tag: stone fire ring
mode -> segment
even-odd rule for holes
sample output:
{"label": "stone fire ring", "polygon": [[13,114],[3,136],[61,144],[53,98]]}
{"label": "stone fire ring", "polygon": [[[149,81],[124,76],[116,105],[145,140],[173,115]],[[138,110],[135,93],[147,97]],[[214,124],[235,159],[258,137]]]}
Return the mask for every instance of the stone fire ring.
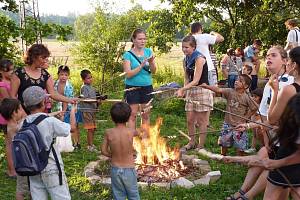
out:
{"label": "stone fire ring", "polygon": [[[197,185],[208,185],[217,181],[221,176],[221,172],[219,171],[211,171],[211,169],[209,163],[205,160],[197,159],[199,158],[195,155],[187,155],[183,154],[181,158],[184,164],[191,164],[196,167],[203,172],[207,174],[196,180],[189,180],[184,177],[181,177],[177,179],[170,182],[159,182],[148,184],[150,183],[144,182],[138,182],[138,185],[143,188],[151,186],[155,186],[163,188],[169,189],[172,187],[178,187],[191,188]],[[100,175],[95,172],[95,169],[99,163],[99,162],[108,160],[108,158],[104,156],[100,155],[99,160],[90,162],[84,169],[84,174],[90,182],[92,184],[100,183],[101,184],[110,186],[111,184],[111,178],[109,177],[101,177]]]}

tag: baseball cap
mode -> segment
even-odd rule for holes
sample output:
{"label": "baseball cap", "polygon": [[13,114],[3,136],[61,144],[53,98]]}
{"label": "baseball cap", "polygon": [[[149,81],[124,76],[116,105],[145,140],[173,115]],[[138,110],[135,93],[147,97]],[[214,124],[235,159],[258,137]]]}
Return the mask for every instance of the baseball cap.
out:
{"label": "baseball cap", "polygon": [[26,107],[36,105],[43,101],[46,97],[51,96],[45,92],[41,87],[37,86],[31,86],[24,90],[22,97],[23,97],[24,104]]}

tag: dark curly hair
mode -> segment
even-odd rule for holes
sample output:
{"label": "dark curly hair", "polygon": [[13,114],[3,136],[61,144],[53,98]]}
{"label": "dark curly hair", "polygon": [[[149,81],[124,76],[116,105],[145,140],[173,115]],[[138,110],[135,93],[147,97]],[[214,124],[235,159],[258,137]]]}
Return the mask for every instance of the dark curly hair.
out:
{"label": "dark curly hair", "polygon": [[39,56],[43,56],[41,57],[45,58],[50,56],[50,52],[46,46],[42,44],[33,44],[26,52],[23,58],[25,64],[30,65],[32,65],[35,59],[36,60]]}

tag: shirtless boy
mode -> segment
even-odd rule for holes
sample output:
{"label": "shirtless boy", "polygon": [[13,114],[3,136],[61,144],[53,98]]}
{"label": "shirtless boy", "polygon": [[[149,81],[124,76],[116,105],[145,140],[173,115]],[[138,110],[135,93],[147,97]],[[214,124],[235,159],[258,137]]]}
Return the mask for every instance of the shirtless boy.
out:
{"label": "shirtless boy", "polygon": [[104,140],[101,147],[102,154],[106,156],[111,158],[111,181],[113,197],[116,200],[122,200],[126,199],[126,197],[130,200],[140,200],[137,183],[137,174],[134,167],[134,160],[133,137],[137,135],[136,130],[126,127],[126,123],[129,119],[131,113],[131,109],[128,103],[120,102],[113,105],[110,111],[112,119],[115,123],[116,126],[114,128],[108,129],[105,132]]}

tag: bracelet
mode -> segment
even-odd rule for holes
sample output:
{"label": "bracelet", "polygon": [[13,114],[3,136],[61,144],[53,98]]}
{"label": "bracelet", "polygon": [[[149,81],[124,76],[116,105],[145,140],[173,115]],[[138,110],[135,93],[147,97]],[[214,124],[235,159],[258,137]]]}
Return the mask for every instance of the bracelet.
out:
{"label": "bracelet", "polygon": [[246,123],[247,129],[250,129],[251,128],[249,124],[250,123]]}

